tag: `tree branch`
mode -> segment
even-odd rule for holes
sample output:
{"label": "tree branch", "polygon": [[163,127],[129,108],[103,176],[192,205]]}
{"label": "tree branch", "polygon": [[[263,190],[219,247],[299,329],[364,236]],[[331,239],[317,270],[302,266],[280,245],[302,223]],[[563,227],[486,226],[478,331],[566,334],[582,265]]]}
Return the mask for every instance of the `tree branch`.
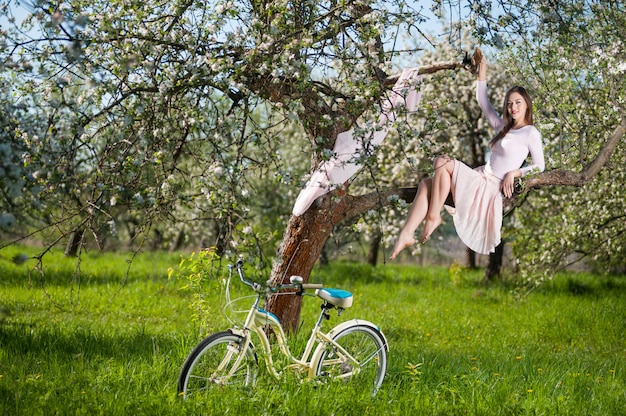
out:
{"label": "tree branch", "polygon": [[[438,63],[430,65],[425,66],[421,66],[418,71],[418,74],[422,75],[431,74],[441,71],[446,70],[455,70],[464,69],[473,72],[475,69],[470,62],[467,57],[460,62],[450,62]],[[394,85],[400,76],[400,74],[388,77],[383,84],[388,87]]]}
{"label": "tree branch", "polygon": [[609,138],[596,157],[596,158],[579,172],[575,172],[563,170],[557,170],[547,171],[524,180],[524,189],[530,189],[548,185],[573,186],[583,186],[599,173],[609,160],[617,145],[623,137],[626,130],[626,118],[624,118],[621,124],[616,127]]}
{"label": "tree branch", "polygon": [[[331,209],[331,222],[334,227],[342,221],[351,219],[355,217],[371,210],[389,205],[400,199],[410,203],[414,200],[417,190],[416,186],[411,188],[392,188],[379,192],[373,192],[366,194],[357,196],[347,195],[339,200]],[[336,199],[332,197],[346,191],[342,189],[331,192],[331,197],[324,200],[328,202]]]}
{"label": "tree branch", "polygon": [[[504,200],[503,210],[507,215],[521,203],[520,199],[531,190],[545,186],[583,186],[602,170],[608,162],[614,150],[626,132],[626,117],[620,125],[616,127],[607,141],[594,160],[579,172],[568,171],[563,169],[546,171],[523,180],[523,188],[511,198]],[[321,204],[333,204],[330,210],[331,214],[331,222],[334,227],[342,221],[349,220],[370,210],[387,206],[398,200],[403,200],[409,203],[413,203],[417,190],[416,186],[409,188],[390,188],[381,192],[373,192],[358,196],[346,195],[344,188],[335,190],[321,200]]]}

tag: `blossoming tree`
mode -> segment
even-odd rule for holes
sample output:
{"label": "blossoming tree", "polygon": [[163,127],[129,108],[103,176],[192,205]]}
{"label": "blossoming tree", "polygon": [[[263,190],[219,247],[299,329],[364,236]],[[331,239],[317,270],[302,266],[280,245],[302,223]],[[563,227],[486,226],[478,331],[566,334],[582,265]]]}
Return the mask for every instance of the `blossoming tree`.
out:
{"label": "blossoming tree", "polygon": [[[9,25],[0,32],[0,51],[5,69],[3,80],[15,98],[15,117],[7,124],[13,143],[7,163],[17,170],[3,181],[3,223],[8,226],[25,218],[37,218],[42,233],[54,244],[74,232],[80,242],[90,235],[99,245],[123,223],[135,241],[151,229],[174,234],[177,228],[161,229],[162,222],[212,224],[195,231],[211,236],[209,243],[224,252],[232,235],[243,230],[255,194],[250,173],[257,179],[275,176],[286,182],[294,173],[279,149],[289,134],[302,133],[301,148],[310,160],[310,171],[331,156],[337,135],[375,116],[401,65],[420,66],[398,33],[423,39],[424,10],[403,1],[349,1],[179,0],[156,4],[123,0],[73,0],[62,2],[37,1],[23,21],[15,17],[14,1],[0,1],[0,12]],[[623,67],[624,15],[613,2],[530,0],[516,5],[478,0],[466,3],[433,0],[433,11],[459,10],[454,18],[471,25],[476,37],[509,53],[510,70],[534,88],[538,105],[555,116],[554,127],[544,132],[544,137],[585,153],[574,161],[565,150],[549,166],[558,168],[524,181],[527,188],[549,185],[584,185],[605,165],[625,132]],[[366,212],[402,199],[410,200],[415,191],[390,187],[357,194],[343,186],[319,198],[303,215],[290,217],[270,277],[275,283],[295,273],[307,278],[333,228],[341,221],[351,221]],[[270,306],[289,328],[298,325],[299,299],[275,298]],[[376,146],[356,156],[369,172],[375,172]],[[422,68],[422,73],[465,69],[460,56],[455,62]],[[401,115],[395,126],[400,134],[416,134]],[[296,194],[300,182],[288,183]],[[571,96],[583,98],[570,106]],[[368,138],[366,128],[356,138]],[[469,7],[448,8],[451,3]],[[583,29],[585,37],[574,36]]]}

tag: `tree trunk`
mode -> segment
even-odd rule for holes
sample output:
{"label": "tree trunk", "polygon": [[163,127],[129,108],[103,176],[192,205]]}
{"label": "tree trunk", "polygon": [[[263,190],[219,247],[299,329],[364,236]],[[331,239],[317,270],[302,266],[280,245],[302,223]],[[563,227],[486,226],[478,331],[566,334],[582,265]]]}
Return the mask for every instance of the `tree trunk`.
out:
{"label": "tree trunk", "polygon": [[467,267],[471,269],[475,269],[477,268],[476,259],[476,252],[475,252],[469,248],[466,247],[466,261]]}
{"label": "tree trunk", "polygon": [[326,248],[323,248],[319,259],[320,265],[325,266],[327,266],[328,265],[330,261],[329,260],[328,253]]}
{"label": "tree trunk", "polygon": [[[377,207],[382,207],[399,198],[411,203],[416,195],[416,188],[400,188],[358,196],[347,195],[344,190],[336,190],[319,198],[302,216],[292,216],[287,227],[283,240],[278,252],[277,260],[273,267],[270,278],[271,284],[276,285],[287,282],[292,275],[302,276],[305,283],[309,280],[310,273],[321,253],[335,226],[342,221],[349,221],[355,217]],[[268,302],[267,309],[277,316],[287,331],[295,331],[298,326],[302,298],[297,296],[272,296]]]}
{"label": "tree trunk", "polygon": [[154,238],[151,243],[151,249],[152,251],[156,251],[162,248],[163,240],[163,233],[158,229],[154,229]]}
{"label": "tree trunk", "polygon": [[368,256],[368,263],[372,266],[377,266],[377,259],[380,246],[382,238],[382,234],[380,231],[376,231],[372,238],[369,249]]}
{"label": "tree trunk", "polygon": [[65,257],[73,257],[77,256],[78,250],[82,242],[83,237],[84,233],[84,229],[81,228],[73,231],[70,235],[64,253]]}
{"label": "tree trunk", "polygon": [[173,240],[171,241],[170,246],[168,252],[172,253],[180,249],[182,245],[185,238],[185,235],[183,229],[181,228],[178,232]]}
{"label": "tree trunk", "polygon": [[489,260],[487,268],[486,268],[483,282],[487,283],[493,281],[499,276],[500,276],[503,259],[505,242],[502,240],[499,245],[495,248],[495,252],[489,254]]}
{"label": "tree trunk", "polygon": [[[293,275],[303,276],[304,282],[308,282],[310,273],[333,229],[328,210],[310,209],[301,216],[292,216],[287,227],[282,243],[279,249],[277,262],[273,266],[270,279],[273,285],[289,282],[289,278]],[[276,315],[286,330],[291,332],[297,329],[300,318],[300,313],[302,298],[298,296],[272,296],[268,302],[267,309]]]}

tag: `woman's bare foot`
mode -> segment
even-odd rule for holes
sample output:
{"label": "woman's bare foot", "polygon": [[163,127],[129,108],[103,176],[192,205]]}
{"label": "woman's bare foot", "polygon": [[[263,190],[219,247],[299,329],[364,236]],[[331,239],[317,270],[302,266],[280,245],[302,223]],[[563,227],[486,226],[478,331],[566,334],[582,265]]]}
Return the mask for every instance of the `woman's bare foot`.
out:
{"label": "woman's bare foot", "polygon": [[391,260],[395,259],[400,252],[404,249],[415,244],[415,240],[411,234],[401,232],[399,237],[394,246],[392,253],[390,257]]}
{"label": "woman's bare foot", "polygon": [[442,218],[443,217],[439,216],[437,218],[433,219],[427,218],[424,225],[420,242],[423,244],[426,243],[432,234],[435,230],[442,222]]}

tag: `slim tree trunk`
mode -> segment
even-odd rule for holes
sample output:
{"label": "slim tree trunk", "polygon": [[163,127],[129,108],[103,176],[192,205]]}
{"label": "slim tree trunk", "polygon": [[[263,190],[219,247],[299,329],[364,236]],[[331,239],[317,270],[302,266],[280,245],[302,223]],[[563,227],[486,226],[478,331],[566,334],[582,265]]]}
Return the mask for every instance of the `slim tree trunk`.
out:
{"label": "slim tree trunk", "polygon": [[84,229],[81,228],[73,231],[70,235],[64,253],[65,257],[73,257],[77,256],[79,247],[82,243],[84,233]]}
{"label": "slim tree trunk", "polygon": [[496,246],[495,252],[489,254],[489,260],[488,265],[485,271],[484,280],[482,280],[486,283],[491,282],[500,276],[503,259],[505,243],[503,239],[497,247]]}
{"label": "slim tree trunk", "polygon": [[376,231],[370,243],[368,255],[368,263],[372,266],[377,266],[377,259],[380,246],[382,238],[382,234],[380,231]]}
{"label": "slim tree trunk", "polygon": [[466,261],[467,267],[471,269],[475,269],[477,268],[476,259],[476,252],[475,252],[469,248],[466,247]]}

